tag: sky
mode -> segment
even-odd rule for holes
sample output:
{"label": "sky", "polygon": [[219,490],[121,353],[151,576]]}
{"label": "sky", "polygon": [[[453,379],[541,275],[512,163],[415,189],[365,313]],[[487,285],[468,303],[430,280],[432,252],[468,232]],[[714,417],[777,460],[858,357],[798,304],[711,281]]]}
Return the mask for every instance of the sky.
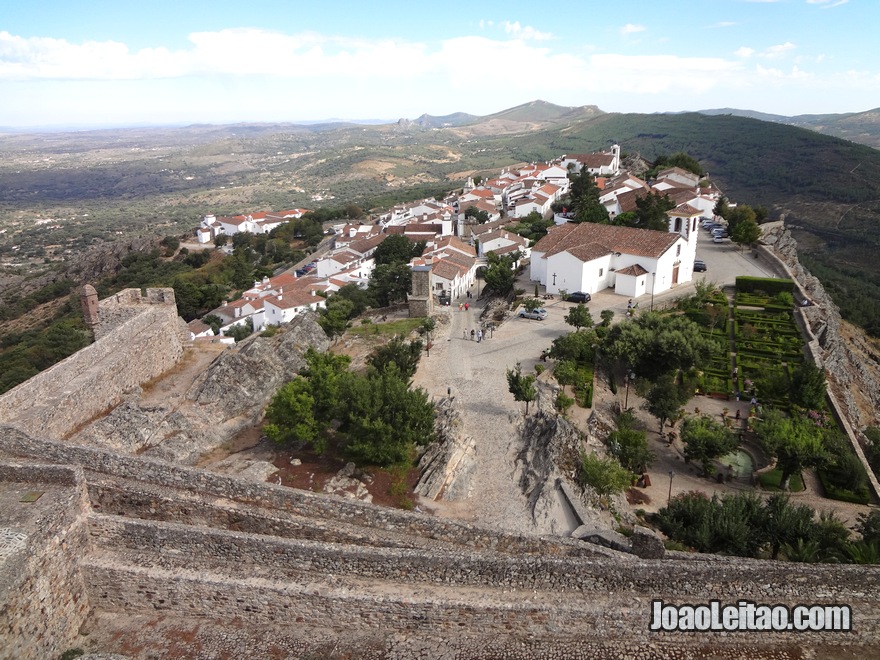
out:
{"label": "sky", "polygon": [[679,0],[668,2],[637,0],[557,2],[458,2],[295,0],[190,0],[134,2],[116,0],[0,0],[0,127],[28,128],[334,120],[390,120],[464,112],[482,116],[538,99],[565,106],[595,105],[607,112],[671,112],[729,107],[785,115],[860,112],[880,106],[880,0]]}

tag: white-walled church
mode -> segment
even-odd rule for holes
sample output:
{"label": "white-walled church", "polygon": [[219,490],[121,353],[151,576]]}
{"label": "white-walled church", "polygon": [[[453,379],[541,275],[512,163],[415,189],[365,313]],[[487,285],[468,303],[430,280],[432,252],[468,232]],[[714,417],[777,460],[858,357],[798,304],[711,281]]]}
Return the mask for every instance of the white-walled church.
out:
{"label": "white-walled church", "polygon": [[549,233],[534,246],[531,254],[530,279],[544,285],[548,293],[557,294],[562,290],[593,293],[610,287],[618,294],[633,298],[647,294],[658,294],[692,279],[698,238],[700,211],[685,204],[669,212],[669,232],[591,223],[565,224],[550,229]]}

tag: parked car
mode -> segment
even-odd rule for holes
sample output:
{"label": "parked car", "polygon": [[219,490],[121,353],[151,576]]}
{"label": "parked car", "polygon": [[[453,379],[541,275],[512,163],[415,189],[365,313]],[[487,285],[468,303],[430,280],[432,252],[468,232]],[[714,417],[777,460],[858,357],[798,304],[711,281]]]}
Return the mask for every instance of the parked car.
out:
{"label": "parked car", "polygon": [[693,272],[707,272],[707,267],[704,261],[700,260],[694,260]]}
{"label": "parked car", "polygon": [[296,269],[295,272],[296,277],[300,277],[304,276],[307,272],[306,270],[302,269]]}
{"label": "parked car", "polygon": [[719,235],[726,238],[728,235],[727,230],[724,228],[716,228],[711,231],[712,236],[719,236]]}
{"label": "parked car", "polygon": [[539,308],[533,311],[521,310],[518,315],[520,318],[524,318],[536,320],[544,320],[547,318],[548,314],[546,310],[542,308]]}
{"label": "parked car", "polygon": [[591,294],[584,292],[577,291],[579,292],[569,293],[567,296],[566,300],[570,302],[579,303],[586,303],[591,301]]}
{"label": "parked car", "polygon": [[717,235],[713,237],[713,242],[716,243],[722,243],[726,240],[724,236]]}

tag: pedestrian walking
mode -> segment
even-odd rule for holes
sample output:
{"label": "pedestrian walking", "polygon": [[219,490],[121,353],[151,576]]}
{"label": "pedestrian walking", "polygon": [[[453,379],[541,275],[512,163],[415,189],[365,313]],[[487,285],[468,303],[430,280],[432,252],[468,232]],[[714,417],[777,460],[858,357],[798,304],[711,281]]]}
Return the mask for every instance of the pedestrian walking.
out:
{"label": "pedestrian walking", "polygon": [[472,341],[474,340],[475,336],[475,331],[476,330],[472,329],[470,331],[470,336]]}
{"label": "pedestrian walking", "polygon": [[466,302],[464,305],[465,312],[469,310],[469,303]]}
{"label": "pedestrian walking", "polygon": [[463,311],[463,303],[460,302],[459,305],[459,310],[460,312]]}
{"label": "pedestrian walking", "polygon": [[467,329],[464,329],[463,332],[463,339],[467,340],[468,336],[468,334]]}
{"label": "pedestrian walking", "polygon": [[479,343],[481,342],[483,337],[483,333],[482,330],[478,330],[480,331],[477,331],[477,342]]}

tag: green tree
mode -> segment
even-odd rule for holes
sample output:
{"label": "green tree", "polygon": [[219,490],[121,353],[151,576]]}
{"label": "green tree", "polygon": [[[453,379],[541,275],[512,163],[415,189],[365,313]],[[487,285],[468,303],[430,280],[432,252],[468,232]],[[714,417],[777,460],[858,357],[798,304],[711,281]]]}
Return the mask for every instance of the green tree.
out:
{"label": "green tree", "polygon": [[396,365],[400,375],[405,381],[410,381],[415,374],[424,346],[422,342],[418,340],[407,342],[402,335],[395,335],[387,344],[375,348],[367,358],[367,363],[378,372],[383,372],[387,364],[392,362]]}
{"label": "green tree", "polygon": [[282,444],[293,444],[298,447],[308,443],[315,443],[315,449],[317,454],[324,453],[325,443],[316,443],[322,426],[316,419],[314,414],[315,402],[309,381],[304,378],[298,378],[286,384],[275,394],[266,410],[265,416],[268,423],[264,426],[264,432],[274,442]]}
{"label": "green tree", "polygon": [[578,331],[583,328],[589,328],[593,327],[594,323],[593,319],[587,306],[582,303],[574,307],[570,308],[564,319],[567,324],[572,326]]}
{"label": "green tree", "polygon": [[480,210],[473,206],[469,206],[465,211],[465,218],[470,218],[474,220],[479,224],[483,224],[489,221],[489,217],[488,213],[484,210]]}
{"label": "green tree", "polygon": [[649,413],[657,418],[659,423],[659,432],[662,436],[666,421],[677,418],[682,405],[687,402],[689,397],[688,392],[677,384],[674,377],[670,375],[663,375],[650,388],[645,396],[647,403],[646,407]]}
{"label": "green tree", "polygon": [[513,394],[515,401],[524,401],[526,405],[525,414],[528,415],[528,409],[530,401],[534,401],[537,395],[535,384],[536,377],[533,375],[523,375],[521,371],[521,366],[518,362],[514,370],[507,369],[507,379],[510,393]]}
{"label": "green tree", "polygon": [[863,540],[869,543],[880,543],[880,510],[874,509],[867,513],[859,513],[857,516],[858,523],[856,524],[855,529],[861,536]]}
{"label": "green tree", "polygon": [[355,318],[359,316],[367,309],[375,305],[375,301],[369,289],[362,288],[352,282],[343,286],[326,301],[328,310],[343,300],[351,303],[350,318]]}
{"label": "green tree", "polygon": [[608,223],[609,219],[608,213],[604,206],[599,202],[599,191],[594,178],[586,169],[582,169],[578,174],[569,174],[570,184],[570,196],[572,209],[575,215],[575,222],[580,223],[584,222],[603,223]]}
{"label": "green tree", "polygon": [[707,362],[714,349],[714,344],[700,331],[700,326],[684,316],[647,313],[617,324],[611,328],[604,343],[604,351],[607,356],[623,365],[630,366],[641,377],[654,381],[662,375],[674,373],[679,370],[686,371],[692,367],[701,367]]}
{"label": "green tree", "polygon": [[614,310],[607,309],[600,312],[601,323],[600,325],[604,327],[610,327],[614,316]]}
{"label": "green tree", "polygon": [[552,342],[549,356],[557,360],[570,360],[579,364],[592,364],[593,362],[598,341],[595,330],[591,328],[583,331],[568,333],[557,338]]}
{"label": "green tree", "polygon": [[735,233],[738,226],[743,223],[753,223],[757,224],[755,212],[750,206],[744,204],[740,204],[730,210],[726,218],[728,225],[728,231],[732,237]]}
{"label": "green tree", "polygon": [[372,274],[369,286],[370,293],[380,307],[388,306],[400,302],[406,302],[408,294],[412,292],[412,269],[405,263],[378,264]]}
{"label": "green tree", "polygon": [[788,488],[790,477],[808,467],[817,467],[823,464],[827,457],[823,444],[821,431],[808,419],[802,416],[788,417],[776,410],[770,409],[764,413],[764,418],[755,424],[756,431],[766,452],[777,459],[777,466],[781,471],[780,488],[784,490]]}
{"label": "green tree", "polygon": [[632,485],[632,473],[620,465],[613,459],[600,457],[594,454],[582,453],[581,462],[578,473],[578,479],[582,486],[590,486],[599,498],[607,498],[624,491]]}
{"label": "green tree", "polygon": [[414,258],[420,256],[424,251],[426,243],[423,241],[414,242],[405,236],[397,234],[393,234],[384,239],[376,248],[373,254],[376,265],[407,264]]}
{"label": "green tree", "polygon": [[334,304],[321,312],[317,321],[327,335],[332,339],[339,337],[351,326],[351,316],[354,306],[349,300],[340,300]]}
{"label": "green tree", "polygon": [[666,158],[663,164],[667,167],[678,167],[698,175],[702,177],[705,173],[702,167],[695,158],[684,152],[677,152]]}
{"label": "green tree", "polygon": [[793,370],[791,385],[791,397],[793,402],[805,408],[816,410],[821,409],[824,405],[826,393],[826,381],[824,371],[811,362],[803,361]]}
{"label": "green tree", "polygon": [[638,218],[637,227],[644,229],[649,229],[661,231],[668,231],[669,227],[669,219],[666,213],[676,207],[675,202],[672,201],[666,193],[662,195],[656,192],[652,192],[648,194],[640,196],[636,198],[636,214]]}
{"label": "green tree", "polygon": [[393,362],[389,362],[381,372],[374,371],[366,378],[349,373],[345,381],[345,417],[342,427],[348,438],[345,453],[358,463],[385,466],[409,462],[414,446],[430,444],[434,436],[434,410],[426,392],[423,388],[410,389]]}
{"label": "green tree", "polygon": [[753,220],[747,220],[739,222],[733,230],[731,236],[732,241],[741,246],[741,253],[745,246],[750,246],[757,242],[762,237],[762,231],[758,224]]}
{"label": "green tree", "polygon": [[691,417],[684,420],[681,426],[681,438],[685,445],[685,457],[690,460],[700,461],[704,476],[709,476],[713,468],[712,461],[735,450],[738,444],[737,440],[728,428],[707,416]]}
{"label": "green tree", "polygon": [[306,366],[301,372],[301,376],[308,379],[310,390],[314,399],[313,416],[323,428],[330,426],[333,421],[341,418],[340,407],[344,400],[343,394],[344,384],[350,364],[350,357],[343,355],[337,355],[330,352],[319,352],[310,347],[305,354]]}
{"label": "green tree", "polygon": [[571,360],[560,360],[555,366],[553,370],[553,374],[557,381],[562,387],[563,394],[565,391],[565,385],[575,385],[578,372],[577,364]]}
{"label": "green tree", "polygon": [[717,201],[713,209],[713,214],[726,220],[728,217],[730,210],[729,204],[727,198],[722,195]]}
{"label": "green tree", "polygon": [[538,309],[542,308],[542,301],[536,297],[527,298],[522,301],[522,304],[525,310],[529,312],[533,312]]}
{"label": "green tree", "polygon": [[491,250],[487,255],[487,266],[484,273],[486,288],[498,295],[506,295],[513,287],[515,279],[515,274],[513,270],[513,261],[512,257],[507,255],[500,256]]}
{"label": "green tree", "polygon": [[788,495],[778,493],[770,496],[764,506],[763,527],[770,545],[772,559],[777,559],[781,547],[786,544],[795,545],[799,540],[806,541],[810,540],[814,532],[813,511],[808,505],[792,505]]}
{"label": "green tree", "polygon": [[624,425],[609,434],[607,441],[609,451],[629,473],[643,473],[653,462],[654,456],[648,445],[646,432]]}
{"label": "green tree", "polygon": [[250,317],[243,323],[234,325],[228,329],[227,336],[233,338],[235,342],[241,342],[252,334],[254,330],[253,321]]}

